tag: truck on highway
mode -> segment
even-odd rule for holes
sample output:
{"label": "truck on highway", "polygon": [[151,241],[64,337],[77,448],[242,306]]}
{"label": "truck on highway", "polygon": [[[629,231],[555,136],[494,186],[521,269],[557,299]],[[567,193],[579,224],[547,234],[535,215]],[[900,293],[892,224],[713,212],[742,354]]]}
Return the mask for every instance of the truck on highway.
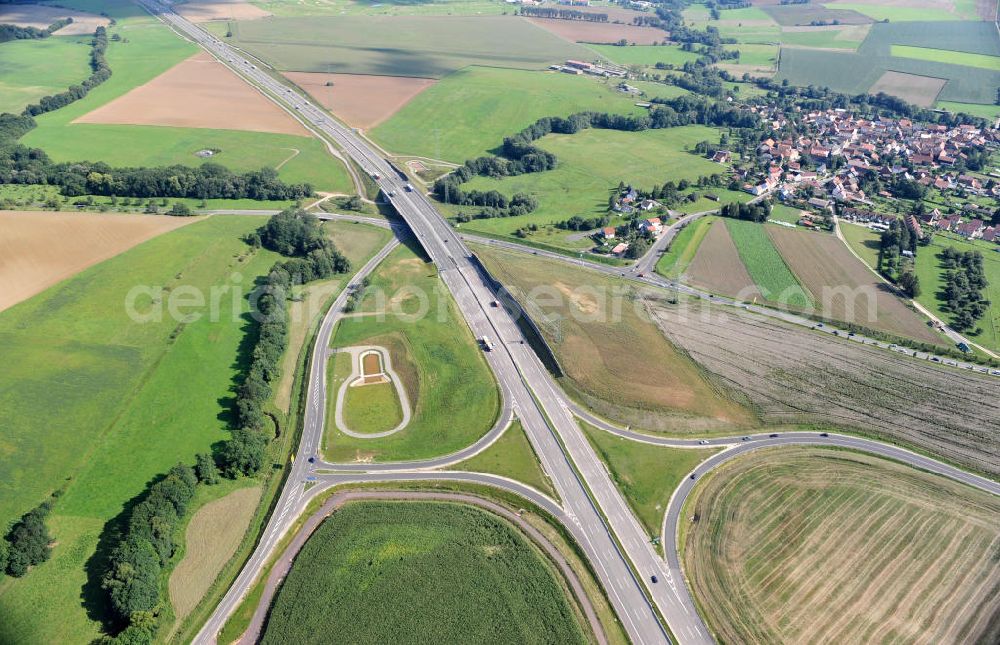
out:
{"label": "truck on highway", "polygon": [[480,343],[484,350],[488,352],[493,350],[493,345],[489,337],[484,335],[479,340]]}

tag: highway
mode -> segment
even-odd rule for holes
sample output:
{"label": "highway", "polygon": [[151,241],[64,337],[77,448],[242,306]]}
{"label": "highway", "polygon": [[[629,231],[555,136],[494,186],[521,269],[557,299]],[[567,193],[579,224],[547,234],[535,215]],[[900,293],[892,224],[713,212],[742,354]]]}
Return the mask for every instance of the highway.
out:
{"label": "highway", "polygon": [[[425,196],[409,189],[407,183],[366,143],[296,91],[284,85],[203,30],[172,12],[168,6],[150,0],[142,3],[152,13],[195,42],[336,142],[363,170],[375,178],[434,263],[476,337],[489,336],[497,340],[497,350],[486,354],[505,400],[510,402],[561,499],[570,522],[578,527],[581,547],[586,552],[628,636],[635,643],[661,643],[670,640],[656,610],[682,642],[701,643],[712,641],[683,586],[676,585],[662,560],[657,556],[639,524],[576,423],[562,395],[504,307],[491,308],[489,304],[494,298],[462,241]],[[303,484],[295,481],[304,474],[294,465],[274,515],[285,527],[269,525],[264,540],[276,541],[301,509]],[[318,414],[319,391],[309,402],[302,445],[317,445],[320,422],[310,424],[307,417]],[[227,615],[246,591],[245,579],[241,589],[231,590],[220,609]],[[219,611],[199,636],[209,642],[223,623]],[[310,375],[309,397],[325,386],[323,375]],[[241,571],[252,579],[263,558]],[[322,334],[315,347],[326,349]],[[645,593],[649,593],[656,607],[655,611]],[[662,583],[651,583],[653,575]]]}
{"label": "highway", "polygon": [[[496,350],[484,353],[497,380],[504,403],[494,437],[503,431],[500,422],[516,414],[560,498],[562,515],[590,562],[631,641],[638,643],[661,643],[670,640],[659,613],[676,639],[683,643],[708,643],[713,641],[696,610],[678,566],[657,556],[649,539],[579,427],[570,403],[527,343],[511,314],[503,307],[491,307],[494,296],[463,241],[424,195],[412,189],[372,147],[292,88],[286,86],[217,39],[172,12],[168,6],[149,0],[142,0],[143,7],[207,50],[270,98],[334,142],[378,183],[431,259],[475,336],[494,338]],[[386,481],[398,479],[460,479],[457,473],[409,472],[405,469],[433,467],[426,464],[364,466],[369,472],[315,472],[326,467],[341,470],[343,465],[310,463],[308,458],[318,454],[326,408],[325,360],[334,321],[341,313],[348,292],[346,288],[323,320],[313,351],[301,448],[288,473],[288,479],[256,550],[214,613],[194,641],[209,644],[247,592],[282,536],[316,493],[328,486],[355,481]],[[389,245],[361,269],[350,284],[356,284],[392,249]],[[679,287],[652,276],[641,279],[654,286]],[[487,476],[467,474],[471,482]]]}

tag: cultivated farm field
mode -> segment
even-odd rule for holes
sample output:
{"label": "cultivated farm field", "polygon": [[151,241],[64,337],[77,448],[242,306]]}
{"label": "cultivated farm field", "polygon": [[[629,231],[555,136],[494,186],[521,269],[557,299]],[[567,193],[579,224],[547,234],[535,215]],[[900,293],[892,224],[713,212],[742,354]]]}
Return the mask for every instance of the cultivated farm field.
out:
{"label": "cultivated farm field", "polygon": [[592,78],[555,73],[472,66],[452,73],[417,96],[390,119],[372,130],[371,135],[382,147],[396,154],[424,156],[456,163],[483,154],[501,144],[504,137],[515,133],[544,116],[567,116],[575,112],[589,110],[626,114],[639,112],[634,99],[615,91],[611,85]]}
{"label": "cultivated farm field", "polygon": [[838,427],[914,447],[969,468],[995,476],[1000,474],[1000,437],[995,421],[1000,413],[995,377],[962,371],[798,327],[786,326],[747,312],[683,301],[680,306],[672,306],[661,295],[652,303],[654,315],[671,341],[717,378],[748,397],[765,422],[780,424],[810,423]]}
{"label": "cultivated farm field", "polygon": [[304,72],[289,72],[284,75],[307,92],[322,105],[350,126],[367,129],[375,127],[390,118],[418,95],[434,84],[435,80],[410,77],[376,76],[349,74],[324,74]]}
{"label": "cultivated farm field", "polygon": [[762,296],[741,259],[725,221],[721,220],[706,222],[707,228],[702,241],[695,251],[686,271],[680,274],[685,280],[708,291],[749,301]]}
{"label": "cultivated farm field", "polygon": [[116,255],[140,243],[189,223],[194,220],[166,216],[114,215],[35,212],[0,211],[0,284],[4,285],[0,298],[0,312],[91,266]]}
{"label": "cultivated farm field", "polygon": [[304,546],[275,599],[261,643],[316,642],[320,635],[335,633],[346,642],[388,642],[393,641],[527,643],[541,642],[584,643],[587,639],[556,570],[524,536],[508,522],[477,508],[447,502],[350,502],[323,523]]}
{"label": "cultivated farm field", "polygon": [[1000,637],[1000,569],[996,566],[1000,531],[1000,501],[993,495],[889,461],[848,451],[804,447],[762,450],[733,460],[702,479],[685,515],[699,518],[685,528],[684,565],[700,607],[720,641],[750,643],[877,642],[940,643],[948,642],[989,643]]}
{"label": "cultivated farm field", "polygon": [[[491,428],[499,411],[499,396],[495,382],[475,340],[440,281],[434,267],[408,247],[399,247],[373,274],[370,287],[354,315],[341,320],[334,333],[331,346],[378,345],[388,349],[393,367],[399,376],[413,408],[410,424],[392,436],[376,439],[356,439],[339,432],[333,418],[335,396],[328,396],[327,430],[324,440],[324,455],[333,462],[365,460],[379,461],[420,459],[453,452],[474,442]],[[347,354],[337,353],[330,357],[328,374],[346,374],[350,368]],[[426,305],[425,315],[419,314]]]}
{"label": "cultivated farm field", "polygon": [[586,48],[563,40],[519,18],[511,16],[472,17],[394,16],[340,16],[334,17],[287,18],[231,23],[231,27],[221,24],[215,29],[222,38],[228,29],[232,30],[231,43],[267,61],[282,71],[362,74],[440,78],[458,69],[471,65],[524,69],[543,69],[550,64],[573,58],[586,59],[593,56]]}
{"label": "cultivated farm field", "polygon": [[[61,92],[71,85],[83,81],[90,73],[88,62],[89,53],[88,38],[60,36],[37,40],[13,40],[0,44],[0,112],[19,113],[28,105],[45,96]],[[5,23],[0,13],[0,24]]]}
{"label": "cultivated farm field", "polygon": [[600,414],[622,422],[647,428],[682,433],[751,422],[751,415],[708,380],[688,357],[671,344],[647,317],[641,296],[624,282],[555,261],[516,252],[502,251],[489,247],[473,247],[494,278],[504,285],[526,309],[551,347],[565,375],[560,382],[569,393]]}
{"label": "cultivated farm field", "polygon": [[[48,522],[56,543],[51,560],[21,580],[7,579],[0,588],[0,642],[87,642],[99,636],[97,619],[80,600],[99,593],[92,557],[106,526],[156,476],[180,461],[193,464],[194,456],[227,437],[233,384],[248,357],[241,352],[248,322],[226,313],[246,311],[247,302],[230,291],[216,322],[202,309],[182,309],[184,313],[202,312],[202,318],[183,324],[169,314],[166,300],[175,289],[193,287],[207,295],[213,286],[239,286],[244,294],[255,279],[270,268],[277,255],[248,247],[240,238],[264,222],[262,217],[212,217],[160,236],[93,267],[0,314],[0,352],[8,364],[0,375],[0,405],[8,415],[0,455],[0,521],[5,523],[40,503],[54,490],[64,489]],[[151,319],[140,323],[128,314],[126,299],[133,286],[162,287],[163,317],[159,317],[153,295],[138,295],[134,308]]]}
{"label": "cultivated farm field", "polygon": [[651,45],[663,42],[668,36],[667,32],[654,27],[640,26],[629,24],[618,24],[611,22],[602,23],[585,21],[541,18],[525,18],[527,22],[570,42],[604,44],[615,43],[623,39],[631,44],[642,45]]}
{"label": "cultivated farm field", "polygon": [[767,300],[791,307],[807,307],[813,304],[813,299],[797,279],[768,234],[768,226],[746,221],[727,219],[725,223],[736,248],[740,259],[756,285]]}
{"label": "cultivated farm field", "polygon": [[774,226],[766,229],[779,252],[797,278],[812,295],[820,316],[853,323],[927,343],[939,343],[940,339],[927,324],[926,320],[897,296],[874,274],[854,257],[841,241],[834,235],[812,231]]}
{"label": "cultivated farm field", "polygon": [[897,72],[891,70],[886,72],[868,89],[870,93],[876,94],[881,92],[895,96],[915,105],[923,107],[933,106],[949,79]]}
{"label": "cultivated farm field", "polygon": [[[45,29],[57,21],[66,18],[72,18],[74,22],[54,32],[60,36],[87,36],[92,35],[98,26],[106,26],[110,20],[106,17],[63,6],[36,4],[10,4],[0,5],[0,24],[11,24],[23,27],[33,27],[39,29]],[[67,2],[63,5],[72,5],[72,2]]]}

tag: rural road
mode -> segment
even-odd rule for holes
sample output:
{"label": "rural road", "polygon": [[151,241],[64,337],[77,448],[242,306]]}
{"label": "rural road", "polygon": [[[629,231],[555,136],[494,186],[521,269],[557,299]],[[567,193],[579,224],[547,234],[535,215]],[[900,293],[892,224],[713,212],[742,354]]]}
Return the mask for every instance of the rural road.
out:
{"label": "rural road", "polygon": [[[438,269],[441,280],[448,287],[474,335],[497,338],[497,349],[485,354],[500,387],[504,410],[515,412],[559,496],[567,524],[591,564],[631,641],[638,643],[661,643],[671,640],[661,616],[675,639],[683,643],[709,643],[713,640],[696,609],[681,575],[657,555],[632,511],[578,425],[566,397],[531,348],[508,310],[489,307],[495,296],[470,251],[425,195],[411,190],[407,179],[362,139],[294,89],[284,85],[214,37],[184,19],[156,0],[139,0],[146,9],[200,45],[276,102],[332,140],[376,181]],[[306,456],[320,444],[325,413],[326,389],[324,363],[317,354],[327,352],[333,320],[342,312],[347,292],[346,288],[324,319],[317,336],[307,388],[306,412],[299,458],[292,463],[285,486],[256,550],[194,642],[210,643],[247,592],[279,540],[321,486],[306,487],[313,481],[349,483],[369,477],[372,482],[411,478],[456,479],[456,474],[386,472],[331,474],[315,474]],[[390,244],[373,259],[351,280],[354,284],[391,250]],[[678,288],[666,281],[643,278],[650,285]],[[470,481],[492,480],[487,476],[469,474]]]}

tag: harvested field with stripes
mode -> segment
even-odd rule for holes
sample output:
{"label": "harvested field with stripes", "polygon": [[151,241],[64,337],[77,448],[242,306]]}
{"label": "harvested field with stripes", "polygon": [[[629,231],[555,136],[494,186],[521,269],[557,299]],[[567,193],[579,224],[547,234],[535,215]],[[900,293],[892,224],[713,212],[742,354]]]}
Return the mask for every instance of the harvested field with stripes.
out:
{"label": "harvested field with stripes", "polygon": [[946,367],[800,327],[781,324],[744,311],[682,301],[683,306],[669,305],[664,297],[653,305],[654,315],[669,339],[720,380],[746,395],[767,423],[825,423],[917,448],[995,477],[1000,474],[1000,430],[995,422],[1000,416],[996,378]]}
{"label": "harvested field with stripes", "polygon": [[997,643],[1000,635],[1000,498],[875,456],[822,448],[783,448],[760,451],[731,461],[702,481],[685,513],[698,519],[686,529],[683,561],[695,595],[711,629],[722,643]]}
{"label": "harvested field with stripes", "polygon": [[746,300],[753,300],[761,295],[740,258],[734,243],[724,220],[715,220],[702,241],[693,260],[690,264],[686,273],[686,280],[692,284],[716,293]]}

